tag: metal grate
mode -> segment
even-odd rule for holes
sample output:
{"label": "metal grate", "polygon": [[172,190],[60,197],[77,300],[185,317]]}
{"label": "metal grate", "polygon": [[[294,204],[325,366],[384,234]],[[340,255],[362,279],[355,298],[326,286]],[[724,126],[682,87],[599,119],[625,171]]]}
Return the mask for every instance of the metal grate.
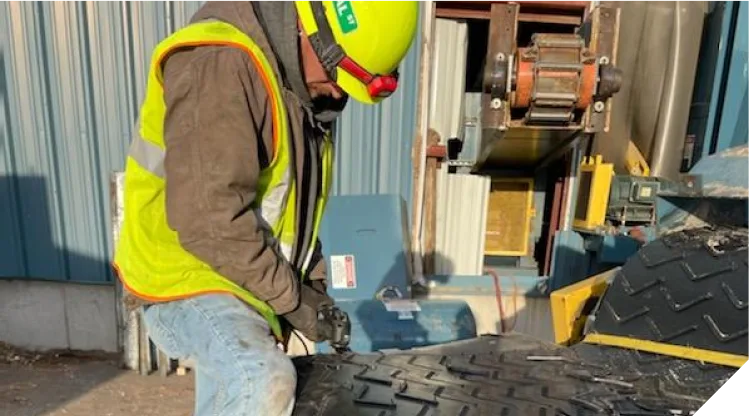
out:
{"label": "metal grate", "polygon": [[503,256],[525,256],[528,252],[528,242],[530,222],[532,210],[533,183],[531,179],[494,179],[491,185],[488,206],[487,221],[485,237],[485,254]]}

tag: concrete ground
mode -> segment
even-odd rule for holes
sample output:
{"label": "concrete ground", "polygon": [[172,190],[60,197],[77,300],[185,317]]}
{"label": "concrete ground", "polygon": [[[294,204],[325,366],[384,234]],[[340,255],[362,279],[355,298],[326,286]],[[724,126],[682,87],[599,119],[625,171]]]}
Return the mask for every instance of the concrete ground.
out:
{"label": "concrete ground", "polygon": [[173,375],[164,379],[157,374],[141,376],[134,372],[120,369],[115,360],[108,356],[67,356],[55,354],[36,355],[22,352],[0,345],[0,416],[134,416],[139,415],[182,416],[191,414],[193,402],[193,376],[189,373],[184,376]]}

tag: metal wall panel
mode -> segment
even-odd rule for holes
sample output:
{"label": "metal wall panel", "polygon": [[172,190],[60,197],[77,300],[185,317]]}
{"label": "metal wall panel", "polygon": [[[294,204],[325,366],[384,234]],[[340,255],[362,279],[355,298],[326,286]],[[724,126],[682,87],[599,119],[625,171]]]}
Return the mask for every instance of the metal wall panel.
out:
{"label": "metal wall panel", "polygon": [[400,194],[407,202],[410,210],[412,171],[411,155],[413,138],[416,133],[415,129],[418,74],[418,64],[417,57],[411,54],[406,61],[401,76],[401,89],[386,102],[377,107],[350,102],[335,127],[336,155],[333,186],[333,195],[384,194]]}
{"label": "metal wall panel", "polygon": [[[488,177],[464,174],[448,174],[445,165],[437,173],[435,275],[483,275],[485,233],[490,182]],[[446,144],[446,139],[457,138],[467,145],[460,154],[459,160],[469,160],[475,157],[476,148],[476,135],[480,133],[480,94],[465,94],[465,77],[467,46],[467,24],[463,21],[436,18],[435,23],[433,73],[430,87],[432,98],[429,111],[430,127],[439,134],[442,144]]]}
{"label": "metal wall panel", "polygon": [[[5,2],[0,5],[0,277],[33,278],[109,283],[113,278],[109,265],[112,243],[110,233],[109,174],[123,169],[125,157],[145,87],[147,68],[153,47],[169,33],[185,24],[203,2]],[[340,120],[336,136],[339,143],[334,182],[334,194],[394,193],[403,195],[410,205],[411,181],[411,145],[415,130],[419,45],[418,40],[402,68],[402,88],[381,107],[367,107],[351,103]]]}
{"label": "metal wall panel", "polygon": [[447,174],[445,167],[437,171],[437,190],[438,200],[436,218],[435,275],[461,275],[474,276],[483,274],[485,235],[490,178],[483,176],[464,174]]}
{"label": "metal wall panel", "polygon": [[728,52],[730,56],[729,67],[726,76],[726,93],[722,100],[722,111],[718,133],[717,140],[712,147],[715,152],[720,152],[730,148],[747,144],[747,134],[749,134],[747,111],[749,107],[747,89],[749,82],[749,66],[748,62],[749,52],[749,8],[746,2],[739,2],[732,5],[738,8],[736,22],[732,35],[733,39],[732,49]]}
{"label": "metal wall panel", "polygon": [[[413,141],[416,134],[417,106],[419,87],[419,63],[421,51],[421,40],[417,38],[400,67],[399,87],[395,94],[378,106],[370,106],[350,101],[336,127],[336,164],[334,174],[333,195],[383,194],[400,194],[406,202],[410,213],[412,209],[411,193],[413,174],[411,157]],[[421,21],[417,32],[421,32]]]}
{"label": "metal wall panel", "polygon": [[466,22],[452,19],[435,18],[434,55],[432,73],[431,98],[429,113],[430,127],[438,133],[443,144],[450,138],[455,138],[463,140],[463,130],[464,118],[463,109],[464,105],[466,60],[468,39],[468,26]]}
{"label": "metal wall panel", "polygon": [[[709,2],[708,7],[708,13],[705,17],[702,40],[700,46],[700,58],[698,62],[689,117],[682,170],[687,171],[703,157],[708,155],[710,151],[710,140],[704,140],[712,137],[714,122],[714,117],[720,100],[723,69],[729,56],[726,49],[731,40],[731,16],[737,3],[729,2]],[[710,125],[712,131],[707,132]]]}

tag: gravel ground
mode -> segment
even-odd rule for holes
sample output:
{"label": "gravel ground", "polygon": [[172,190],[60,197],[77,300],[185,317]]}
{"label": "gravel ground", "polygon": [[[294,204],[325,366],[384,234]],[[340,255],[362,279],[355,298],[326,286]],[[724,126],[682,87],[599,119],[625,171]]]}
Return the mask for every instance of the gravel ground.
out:
{"label": "gravel ground", "polygon": [[192,411],[194,387],[192,375],[161,377],[157,374],[141,376],[134,372],[118,368],[116,360],[107,356],[79,356],[62,353],[49,353],[42,355],[19,352],[0,344],[0,416],[120,416],[153,415],[164,416],[189,415]]}

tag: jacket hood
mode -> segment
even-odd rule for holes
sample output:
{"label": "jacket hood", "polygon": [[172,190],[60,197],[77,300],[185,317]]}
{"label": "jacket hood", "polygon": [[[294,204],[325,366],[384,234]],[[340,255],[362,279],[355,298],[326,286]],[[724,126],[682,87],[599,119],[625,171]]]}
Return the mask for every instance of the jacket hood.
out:
{"label": "jacket hood", "polygon": [[299,32],[297,24],[297,13],[293,2],[276,2],[262,1],[260,2],[208,2],[192,17],[191,22],[209,19],[220,20],[231,24],[248,35],[263,48],[264,44],[273,54],[277,62],[277,68],[285,88],[291,91],[318,122],[329,123],[338,117],[345,107],[349,97],[339,100],[330,98],[312,99],[306,86],[301,65],[301,54],[299,44]]}

